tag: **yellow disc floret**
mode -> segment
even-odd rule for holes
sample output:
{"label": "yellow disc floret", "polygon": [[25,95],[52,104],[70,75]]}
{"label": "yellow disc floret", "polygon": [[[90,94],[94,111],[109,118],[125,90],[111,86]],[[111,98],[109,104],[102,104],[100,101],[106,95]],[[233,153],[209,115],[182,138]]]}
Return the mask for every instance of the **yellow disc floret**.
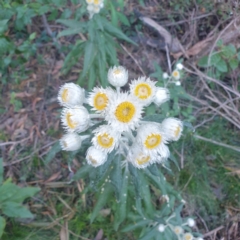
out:
{"label": "yellow disc floret", "polygon": [[150,162],[150,156],[140,155],[136,160],[139,165],[142,165],[148,162],[149,160]]}
{"label": "yellow disc floret", "polygon": [[160,134],[152,134],[148,136],[145,141],[144,144],[145,145],[147,149],[153,149],[160,145],[162,141],[162,138]]}
{"label": "yellow disc floret", "polygon": [[180,126],[177,126],[176,130],[174,132],[175,137],[177,138],[178,137],[181,130]]}
{"label": "yellow disc floret", "polygon": [[150,86],[146,83],[141,83],[137,85],[134,92],[135,96],[139,97],[141,99],[147,99],[150,95],[151,97],[152,91],[151,86]]}
{"label": "yellow disc floret", "polygon": [[62,101],[65,102],[69,101],[68,100],[68,95],[69,97],[68,90],[69,89],[65,88],[62,93],[62,97],[61,95],[62,99]]}
{"label": "yellow disc floret", "polygon": [[71,116],[72,118],[72,114],[71,113],[67,113],[66,116],[66,120],[68,127],[72,129],[76,128],[77,124],[77,122],[76,124],[73,120],[72,122]]}
{"label": "yellow disc floret", "polygon": [[95,97],[94,98],[94,107],[98,110],[100,111],[105,109],[108,103],[108,98],[106,94],[104,93],[97,93]]}
{"label": "yellow disc floret", "polygon": [[172,72],[172,76],[177,79],[181,76],[180,75],[179,71],[175,70]]}
{"label": "yellow disc floret", "polygon": [[113,138],[106,133],[100,135],[98,135],[97,140],[98,143],[101,147],[106,148],[110,148],[113,144]]}
{"label": "yellow disc floret", "polygon": [[130,102],[127,101],[120,103],[117,107],[114,114],[115,114],[116,118],[121,122],[126,123],[130,122],[134,116],[134,115],[136,111],[135,105]]}

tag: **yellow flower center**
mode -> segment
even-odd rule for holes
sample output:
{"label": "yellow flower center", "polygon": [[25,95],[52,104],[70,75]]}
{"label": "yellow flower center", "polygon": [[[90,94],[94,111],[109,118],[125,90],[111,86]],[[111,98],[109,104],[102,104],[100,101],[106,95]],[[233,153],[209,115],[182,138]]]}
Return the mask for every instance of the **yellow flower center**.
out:
{"label": "yellow flower center", "polygon": [[62,98],[63,102],[68,102],[68,89],[64,89],[62,93]]}
{"label": "yellow flower center", "polygon": [[181,129],[180,130],[180,126],[178,126],[174,132],[175,137],[178,137],[179,134]]}
{"label": "yellow flower center", "polygon": [[143,83],[141,83],[137,85],[134,92],[135,96],[139,97],[141,99],[147,99],[150,95],[151,97],[152,91],[151,86],[147,85],[149,84]]}
{"label": "yellow flower center", "polygon": [[121,70],[120,69],[116,69],[112,72],[117,75],[121,73]]}
{"label": "yellow flower center", "polygon": [[136,160],[139,165],[142,165],[146,163],[150,160],[150,156],[140,155]]}
{"label": "yellow flower center", "polygon": [[97,162],[92,156],[89,156],[89,160],[91,161],[94,166],[95,164],[96,166]]}
{"label": "yellow flower center", "polygon": [[184,235],[184,239],[187,240],[192,240],[193,239],[191,234],[188,234],[188,233]]}
{"label": "yellow flower center", "polygon": [[182,233],[182,228],[179,227],[175,227],[174,230],[174,232],[178,235]]}
{"label": "yellow flower center", "polygon": [[72,129],[76,128],[77,124],[76,122],[75,122],[71,119],[72,115],[71,113],[67,113],[66,118],[67,123],[68,127]]}
{"label": "yellow flower center", "polygon": [[98,110],[104,110],[106,107],[108,102],[108,98],[106,94],[104,93],[97,93],[95,97],[94,98],[94,107]]}
{"label": "yellow flower center", "polygon": [[101,147],[106,148],[110,148],[113,144],[113,138],[106,133],[105,133],[101,135],[98,135],[97,140],[98,143]]}
{"label": "yellow flower center", "polygon": [[178,78],[179,76],[179,72],[176,70],[172,72],[172,76],[175,78]]}
{"label": "yellow flower center", "polygon": [[98,5],[100,2],[99,0],[94,0],[94,4]]}
{"label": "yellow flower center", "polygon": [[120,103],[117,107],[115,111],[115,115],[116,117],[120,122],[127,123],[131,121],[135,114],[136,110],[135,105],[130,102],[126,101],[121,103]]}
{"label": "yellow flower center", "polygon": [[159,134],[152,134],[148,136],[147,137],[144,144],[145,144],[146,148],[150,149],[154,149],[155,148],[161,143],[162,139],[161,135]]}
{"label": "yellow flower center", "polygon": [[92,0],[87,0],[87,3],[90,4],[94,1]]}

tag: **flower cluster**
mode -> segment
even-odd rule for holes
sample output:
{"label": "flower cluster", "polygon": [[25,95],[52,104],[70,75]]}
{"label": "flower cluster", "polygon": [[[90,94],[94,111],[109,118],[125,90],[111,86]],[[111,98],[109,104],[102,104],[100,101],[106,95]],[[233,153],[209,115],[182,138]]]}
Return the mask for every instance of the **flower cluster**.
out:
{"label": "flower cluster", "polygon": [[101,9],[102,8],[104,7],[104,3],[103,0],[86,0],[87,5],[88,3],[87,9],[89,13],[90,18],[92,18],[94,14],[99,13]]}
{"label": "flower cluster", "polygon": [[[169,157],[170,153],[167,144],[171,141],[176,141],[180,138],[183,128],[183,124],[179,119],[173,118],[166,118],[160,123],[143,121],[144,109],[152,103],[158,106],[169,100],[169,91],[165,88],[157,87],[155,82],[149,78],[141,77],[130,82],[128,92],[123,92],[120,88],[128,83],[128,72],[123,66],[115,66],[109,69],[108,74],[108,81],[114,88],[109,87],[105,88],[99,87],[95,87],[85,99],[85,91],[77,85],[70,83],[64,84],[60,89],[58,96],[59,103],[64,107],[62,112],[61,119],[64,128],[67,132],[60,141],[63,150],[69,151],[73,151],[79,148],[84,137],[77,134],[85,131],[97,121],[103,124],[92,131],[93,135],[91,140],[92,144],[88,149],[86,155],[86,159],[88,163],[95,167],[99,166],[107,161],[108,154],[114,150],[119,154],[125,156],[125,162],[131,162],[133,166],[140,168],[144,168],[154,163],[163,163]],[[94,114],[90,114],[87,109],[82,105],[89,104]]]}
{"label": "flower cluster", "polygon": [[195,226],[195,222],[192,218],[188,218],[186,222],[180,226],[175,226],[169,223],[169,220],[175,216],[170,216],[168,220],[167,221],[166,225],[162,224],[159,224],[158,226],[158,230],[159,232],[163,232],[167,229],[165,228],[170,228],[176,235],[178,240],[204,240],[200,237],[195,238],[191,233],[187,232],[184,231],[183,227],[186,225],[190,227],[194,227]]}
{"label": "flower cluster", "polygon": [[170,80],[172,82],[176,84],[174,85],[180,86],[181,84],[180,79],[182,74],[183,66],[181,63],[177,63],[179,64],[176,64],[176,68],[172,71],[171,75],[169,77],[168,73],[164,72],[166,73],[163,73],[163,78],[166,79]]}

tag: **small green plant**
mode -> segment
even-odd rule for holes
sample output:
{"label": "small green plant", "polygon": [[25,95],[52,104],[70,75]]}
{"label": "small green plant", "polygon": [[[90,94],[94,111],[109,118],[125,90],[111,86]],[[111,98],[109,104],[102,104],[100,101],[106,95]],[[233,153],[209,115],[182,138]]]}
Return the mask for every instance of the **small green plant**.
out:
{"label": "small green plant", "polygon": [[[116,50],[120,47],[116,39],[124,40],[133,44],[135,43],[123,33],[117,26],[117,20],[119,16],[119,19],[126,24],[129,24],[127,19],[121,14],[117,12],[113,6],[109,3],[111,10],[112,22],[108,21],[106,17],[109,13],[107,8],[102,8],[99,14],[94,14],[90,11],[90,18],[87,22],[86,20],[62,19],[56,21],[60,23],[68,27],[68,28],[59,33],[57,38],[77,34],[82,34],[82,38],[77,40],[75,44],[71,49],[64,62],[64,73],[66,74],[80,59],[83,55],[83,66],[78,81],[81,86],[85,86],[84,80],[87,79],[87,88],[90,90],[99,81],[102,86],[106,87],[107,83],[107,78],[105,70],[104,70],[106,66],[110,67],[110,66],[119,64],[118,63]],[[82,15],[87,14],[86,3]],[[98,1],[95,7],[102,3],[102,1]],[[123,1],[119,1],[121,6]]]}
{"label": "small green plant", "polygon": [[18,218],[33,218],[33,216],[31,212],[23,205],[23,202],[26,198],[31,197],[37,193],[40,189],[35,187],[27,187],[21,188],[16,185],[17,184],[12,183],[11,179],[7,179],[6,181],[3,181],[3,161],[1,157],[0,160],[0,237],[2,236],[6,223],[5,217]]}

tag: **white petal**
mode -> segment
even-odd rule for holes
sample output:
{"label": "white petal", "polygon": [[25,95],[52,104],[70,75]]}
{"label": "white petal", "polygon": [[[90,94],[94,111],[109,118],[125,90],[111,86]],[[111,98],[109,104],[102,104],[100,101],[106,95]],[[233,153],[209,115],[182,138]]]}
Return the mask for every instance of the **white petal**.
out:
{"label": "white petal", "polygon": [[88,148],[87,152],[86,159],[88,163],[89,164],[95,167],[97,167],[103,164],[107,161],[107,154],[96,148],[92,146]]}
{"label": "white petal", "polygon": [[162,126],[162,130],[166,133],[165,134],[167,141],[176,141],[180,138],[182,133],[183,127],[182,121],[176,118],[165,118],[161,125]]}
{"label": "white petal", "polygon": [[62,150],[69,151],[74,151],[78,150],[81,146],[82,141],[80,136],[78,134],[74,133],[70,133],[63,135],[64,136],[60,139],[60,143]]}
{"label": "white petal", "polygon": [[153,100],[156,105],[159,106],[170,99],[170,95],[169,90],[165,88],[157,87],[155,95]]}
{"label": "white petal", "polygon": [[127,83],[128,79],[128,72],[124,67],[120,66],[114,66],[114,67],[109,69],[108,74],[108,80],[111,85],[115,87],[121,87],[125,85]]}
{"label": "white petal", "polygon": [[69,132],[79,132],[79,133],[84,131],[89,127],[90,121],[90,117],[88,112],[86,108],[82,106],[78,107],[70,108],[67,108],[63,109],[61,117],[62,123],[64,128]]}
{"label": "white petal", "polygon": [[77,85],[73,83],[67,83],[62,86],[61,87],[58,94],[58,100],[60,104],[61,105],[67,107],[73,107],[77,105],[82,105],[84,101],[85,95],[85,90]]}

